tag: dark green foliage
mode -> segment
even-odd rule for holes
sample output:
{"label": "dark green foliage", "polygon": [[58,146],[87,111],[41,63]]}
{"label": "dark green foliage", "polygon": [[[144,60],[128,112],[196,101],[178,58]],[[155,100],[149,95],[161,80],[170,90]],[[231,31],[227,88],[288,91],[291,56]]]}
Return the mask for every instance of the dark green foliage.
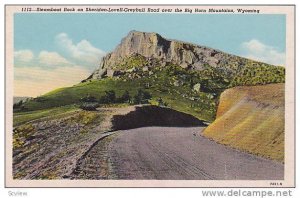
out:
{"label": "dark green foliage", "polygon": [[116,100],[120,103],[130,103],[131,102],[131,98],[130,94],[128,90],[126,90],[121,97]]}
{"label": "dark green foliage", "polygon": [[182,67],[175,65],[169,65],[166,71],[169,76],[173,76],[177,79],[181,81],[191,89],[193,89],[194,84],[200,83],[201,85],[201,91],[206,92],[214,93],[218,93],[228,87],[230,80],[228,77],[218,70],[208,65],[205,65],[203,70],[199,71],[196,71],[182,68]]}
{"label": "dark green foliage", "polygon": [[143,89],[138,89],[137,93],[138,94],[134,95],[133,100],[134,104],[147,104],[149,99],[151,99],[151,94],[149,92],[145,91],[141,90]]}
{"label": "dark green foliage", "polygon": [[256,66],[250,66],[252,67],[247,66],[233,79],[230,85],[230,87],[239,86],[257,85],[261,85],[275,83],[284,83],[285,81],[285,69],[284,67],[276,66],[271,66],[263,64],[264,65]]}
{"label": "dark green foliage", "polygon": [[13,109],[21,108],[22,104],[23,106],[23,101],[21,100],[17,103],[13,104]]}
{"label": "dark green foliage", "polygon": [[95,97],[88,94],[86,94],[88,95],[80,99],[80,101],[85,102],[96,102],[97,101]]}
{"label": "dark green foliage", "polygon": [[105,91],[105,95],[100,98],[99,102],[102,103],[106,104],[115,103],[116,101],[116,94],[114,90],[107,90],[109,91]]}
{"label": "dark green foliage", "polygon": [[129,69],[134,67],[139,68],[137,67],[142,67],[148,65],[150,62],[143,56],[139,54],[135,54],[129,57],[124,58],[121,62],[113,67],[113,68],[120,69],[125,69],[123,70]]}
{"label": "dark green foliage", "polygon": [[20,101],[14,104],[13,105],[13,111],[16,112],[21,112],[29,110],[25,107],[25,105],[28,100],[25,101],[21,100]]}
{"label": "dark green foliage", "polygon": [[80,101],[81,101],[80,108],[84,110],[91,111],[95,111],[98,106],[99,108],[99,105],[97,101],[96,97],[92,96],[89,94],[85,95],[87,96],[81,98]]}
{"label": "dark green foliage", "polygon": [[158,106],[165,107],[169,106],[168,105],[168,103],[164,101],[163,100],[160,96],[157,100]]}
{"label": "dark green foliage", "polygon": [[97,102],[85,102],[81,104],[80,107],[82,109],[88,111],[95,111],[97,107],[98,109],[99,105]]}

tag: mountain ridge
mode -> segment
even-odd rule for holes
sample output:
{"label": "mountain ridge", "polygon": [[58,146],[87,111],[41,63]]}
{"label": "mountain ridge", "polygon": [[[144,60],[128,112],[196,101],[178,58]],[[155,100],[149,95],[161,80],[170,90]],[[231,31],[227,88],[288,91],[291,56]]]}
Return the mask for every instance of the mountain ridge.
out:
{"label": "mountain ridge", "polygon": [[261,65],[270,65],[265,63],[259,62],[235,55],[230,54],[219,50],[208,47],[173,39],[166,39],[159,34],[154,32],[142,32],[133,30],[129,32],[127,36],[122,39],[120,44],[111,52],[102,58],[98,68],[87,79],[100,79],[106,77],[109,69],[120,71],[120,68],[116,67],[126,58],[138,54],[144,57],[145,59],[150,61],[149,67],[155,66],[154,62],[161,66],[172,64],[178,65],[183,68],[197,71],[201,71],[207,66],[213,67],[227,75],[232,77],[243,68],[246,64]]}

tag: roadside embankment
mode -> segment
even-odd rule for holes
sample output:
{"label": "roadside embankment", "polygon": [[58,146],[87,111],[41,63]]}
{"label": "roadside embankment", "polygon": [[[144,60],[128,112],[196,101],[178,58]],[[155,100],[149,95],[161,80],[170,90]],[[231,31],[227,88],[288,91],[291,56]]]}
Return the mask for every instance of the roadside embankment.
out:
{"label": "roadside embankment", "polygon": [[269,84],[271,85],[237,87],[226,90],[221,94],[220,101],[217,112],[217,119],[203,131],[202,135],[217,142],[223,144],[245,151],[275,160],[283,162],[284,160],[284,126],[285,122],[284,97],[284,84]]}

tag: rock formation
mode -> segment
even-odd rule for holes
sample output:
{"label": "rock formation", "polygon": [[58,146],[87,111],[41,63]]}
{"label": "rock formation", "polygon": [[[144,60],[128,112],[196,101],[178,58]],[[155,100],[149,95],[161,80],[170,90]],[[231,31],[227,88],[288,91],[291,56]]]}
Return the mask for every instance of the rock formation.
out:
{"label": "rock formation", "polygon": [[229,75],[236,73],[238,69],[247,63],[248,59],[232,55],[210,48],[180,41],[166,39],[156,33],[150,33],[134,31],[131,31],[120,43],[113,52],[107,54],[102,60],[98,69],[88,78],[99,79],[107,75],[112,75],[108,73],[108,69],[117,65],[126,57],[129,57],[133,55],[138,54],[149,60],[158,60],[160,66],[164,66],[168,63],[179,65],[184,68],[196,70],[202,70],[207,65],[216,68]]}

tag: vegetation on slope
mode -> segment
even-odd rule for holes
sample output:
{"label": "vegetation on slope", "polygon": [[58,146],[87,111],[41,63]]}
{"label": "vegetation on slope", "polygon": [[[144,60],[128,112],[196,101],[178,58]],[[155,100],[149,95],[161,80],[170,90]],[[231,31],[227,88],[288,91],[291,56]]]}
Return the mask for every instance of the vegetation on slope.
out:
{"label": "vegetation on slope", "polygon": [[[109,131],[109,126],[105,125],[105,118],[109,116],[109,112],[101,111],[94,112],[78,110],[63,116],[50,116],[30,122],[16,126],[13,131],[13,175],[14,179],[62,179],[72,171],[76,162],[90,147],[96,140],[103,136],[103,132]],[[62,109],[58,108],[52,109],[52,111],[62,111],[66,110],[64,106]]]}
{"label": "vegetation on slope", "polygon": [[66,106],[50,108],[48,109],[43,109],[34,111],[18,112],[14,113],[13,125],[14,127],[36,119],[45,118],[45,117],[50,118],[56,118],[63,117],[70,113],[72,113],[78,110],[78,109],[79,108],[74,105],[66,105]]}
{"label": "vegetation on slope", "polygon": [[230,85],[232,87],[238,86],[261,85],[275,83],[281,83],[285,82],[285,68],[280,66],[274,67],[264,64],[260,65],[245,66],[242,70],[242,71],[238,73],[232,81]]}
{"label": "vegetation on slope", "polygon": [[[39,97],[30,100],[15,109],[15,112],[22,111],[33,111],[74,104],[80,105],[84,97],[90,96],[94,97],[97,103],[104,105],[111,103],[125,103],[129,104],[138,103],[141,101],[134,101],[137,97],[138,92],[141,90],[150,95],[143,103],[160,104],[195,116],[200,119],[211,121],[215,120],[216,109],[220,93],[229,87],[241,85],[255,85],[272,83],[277,82],[284,82],[284,68],[272,66],[265,64],[259,65],[255,62],[248,60],[243,67],[236,67],[236,72],[235,77],[229,76],[226,71],[219,68],[215,68],[208,65],[204,65],[202,70],[197,71],[182,67],[169,63],[165,65],[154,59],[150,60],[140,55],[136,54],[132,56],[124,58],[124,61],[112,68],[115,69],[113,76],[98,80],[87,80],[71,87],[61,88],[57,89]],[[109,92],[115,95],[115,100],[103,100]],[[125,92],[131,100],[116,100],[123,97]]]}

